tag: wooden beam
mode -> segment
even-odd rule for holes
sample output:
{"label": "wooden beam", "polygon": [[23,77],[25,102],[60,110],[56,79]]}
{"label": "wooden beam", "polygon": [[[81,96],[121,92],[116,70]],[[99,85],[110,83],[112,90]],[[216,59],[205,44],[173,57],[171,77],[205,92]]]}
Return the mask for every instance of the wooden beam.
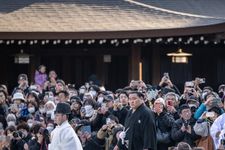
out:
{"label": "wooden beam", "polygon": [[121,31],[100,31],[80,32],[15,32],[17,31],[11,32],[0,32],[0,39],[104,39],[125,38],[138,38],[157,37],[178,36],[196,35],[201,34],[205,34],[224,33],[225,31],[225,23],[221,23],[221,24],[212,25],[196,27],[183,28],[167,29],[162,29],[142,30]]}

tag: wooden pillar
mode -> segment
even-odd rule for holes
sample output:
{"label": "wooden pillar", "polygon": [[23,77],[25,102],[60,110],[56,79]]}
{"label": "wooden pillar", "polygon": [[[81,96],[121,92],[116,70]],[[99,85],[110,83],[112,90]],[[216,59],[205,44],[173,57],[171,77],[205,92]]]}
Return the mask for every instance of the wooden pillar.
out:
{"label": "wooden pillar", "polygon": [[154,46],[152,54],[152,84],[154,85],[158,85],[161,79],[160,74],[160,50],[155,48]]}
{"label": "wooden pillar", "polygon": [[132,80],[138,80],[140,79],[139,74],[139,64],[141,61],[141,47],[137,45],[132,45],[130,53],[129,62],[129,79],[128,83],[129,82]]}

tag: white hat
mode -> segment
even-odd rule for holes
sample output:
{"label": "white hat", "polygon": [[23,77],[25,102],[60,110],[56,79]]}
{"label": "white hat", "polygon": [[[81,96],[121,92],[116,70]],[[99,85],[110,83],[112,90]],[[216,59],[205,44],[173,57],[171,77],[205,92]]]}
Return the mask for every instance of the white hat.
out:
{"label": "white hat", "polygon": [[26,101],[23,94],[19,92],[18,92],[14,94],[12,99],[13,101],[18,99],[21,100]]}

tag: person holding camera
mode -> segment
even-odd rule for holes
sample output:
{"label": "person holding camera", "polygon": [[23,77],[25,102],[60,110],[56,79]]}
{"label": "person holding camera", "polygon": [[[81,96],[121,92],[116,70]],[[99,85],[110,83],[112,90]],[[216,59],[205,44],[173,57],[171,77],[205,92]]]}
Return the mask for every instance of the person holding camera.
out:
{"label": "person holding camera", "polygon": [[206,150],[213,150],[214,148],[213,140],[211,136],[210,135],[210,128],[211,126],[218,116],[220,116],[222,112],[221,112],[220,108],[216,107],[212,107],[208,112],[204,112],[200,118],[197,121],[194,126],[194,130],[197,135],[201,136],[201,137],[197,142],[197,146],[200,147],[204,147],[205,149]]}
{"label": "person holding camera", "polygon": [[169,73],[164,73],[163,77],[162,77],[160,82],[158,86],[158,89],[161,89],[162,93],[162,94],[166,94],[168,92],[174,92],[180,95],[181,95],[180,92],[177,87],[173,84],[171,80],[170,81]]}
{"label": "person holding camera", "polygon": [[195,124],[195,120],[192,118],[191,117],[191,111],[190,107],[186,104],[184,104],[180,106],[180,119],[176,120],[172,127],[171,135],[172,139],[176,142],[176,144],[180,142],[187,142],[192,147],[196,146],[194,142],[196,140],[200,137],[197,135],[196,134],[193,128],[194,124]]}
{"label": "person holding camera", "polygon": [[71,125],[68,122],[69,115],[71,112],[70,105],[66,103],[58,103],[56,107],[55,114],[55,122],[58,126],[51,132],[51,142],[48,147],[49,150],[69,150],[74,149],[79,150],[83,150],[82,146],[78,137]]}
{"label": "person holding camera", "polygon": [[174,118],[175,120],[179,119],[180,116],[179,115],[178,110],[177,112],[179,103],[178,99],[178,95],[173,92],[170,92],[168,93],[164,96],[165,104],[165,106],[167,113],[171,114]]}
{"label": "person holding camera", "polygon": [[13,139],[11,140],[10,147],[11,150],[28,150],[28,143],[31,139],[32,137],[30,133],[29,132],[29,127],[27,123],[22,123],[17,126],[17,131],[13,132]]}
{"label": "person holding camera", "polygon": [[97,139],[102,140],[104,144],[105,150],[114,150],[112,149],[116,146],[117,142],[112,140],[115,140],[114,137],[115,136],[113,130],[114,132],[114,128],[121,127],[122,127],[122,125],[117,123],[119,123],[119,121],[117,117],[113,115],[109,115],[106,119],[106,125],[105,123],[97,133]]}
{"label": "person holding camera", "polygon": [[165,102],[164,99],[160,98],[156,99],[153,106],[153,110],[155,118],[157,134],[157,148],[161,150],[167,150],[169,146],[172,146],[173,142],[171,138],[171,130],[172,126],[175,121],[172,115],[166,112],[165,106]]}
{"label": "person holding camera", "polygon": [[202,103],[196,111],[194,115],[194,117],[196,120],[199,119],[200,116],[206,111],[212,108],[212,107],[216,107],[215,106],[220,108],[222,112],[224,112],[223,108],[223,104],[221,100],[218,96],[218,94],[214,92],[211,92],[206,95],[205,96],[206,101]]}

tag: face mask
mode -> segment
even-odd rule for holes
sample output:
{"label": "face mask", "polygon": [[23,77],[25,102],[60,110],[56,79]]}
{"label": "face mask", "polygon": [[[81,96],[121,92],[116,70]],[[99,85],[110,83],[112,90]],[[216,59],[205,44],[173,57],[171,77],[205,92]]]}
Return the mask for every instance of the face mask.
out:
{"label": "face mask", "polygon": [[99,97],[97,100],[97,102],[101,104],[102,102],[103,104],[103,100],[104,98],[103,97]]}
{"label": "face mask", "polygon": [[46,112],[46,115],[50,117],[52,121],[53,120],[54,120],[55,117],[54,112],[53,110],[50,110]]}
{"label": "face mask", "polygon": [[53,131],[54,127],[50,126],[49,126],[46,128],[49,132],[50,133]]}
{"label": "face mask", "polygon": [[28,126],[31,128],[33,124],[34,123],[28,123]]}
{"label": "face mask", "polygon": [[45,113],[45,108],[40,108],[39,111],[41,114]]}
{"label": "face mask", "polygon": [[48,115],[51,115],[53,112],[53,110],[50,110],[46,111],[47,116]]}
{"label": "face mask", "polygon": [[6,123],[8,124],[6,125],[11,126],[15,126],[15,122],[11,121],[10,121]]}
{"label": "face mask", "polygon": [[28,108],[29,113],[34,113],[35,112],[35,108],[33,107],[29,107],[31,108]]}
{"label": "face mask", "polygon": [[55,118],[55,116],[53,112],[51,115],[51,120],[54,120]]}

